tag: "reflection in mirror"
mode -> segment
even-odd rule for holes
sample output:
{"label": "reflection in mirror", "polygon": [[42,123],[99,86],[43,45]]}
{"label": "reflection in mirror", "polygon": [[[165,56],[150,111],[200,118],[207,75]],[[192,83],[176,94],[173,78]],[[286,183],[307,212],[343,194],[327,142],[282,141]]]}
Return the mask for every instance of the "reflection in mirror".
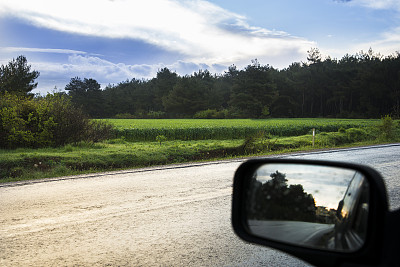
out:
{"label": "reflection in mirror", "polygon": [[251,177],[248,184],[246,200],[246,208],[248,227],[251,233],[257,236],[274,240],[307,247],[338,251],[353,252],[362,247],[365,241],[368,217],[369,195],[369,183],[362,174],[354,170],[335,167],[310,165],[277,163],[263,165],[257,169]]}

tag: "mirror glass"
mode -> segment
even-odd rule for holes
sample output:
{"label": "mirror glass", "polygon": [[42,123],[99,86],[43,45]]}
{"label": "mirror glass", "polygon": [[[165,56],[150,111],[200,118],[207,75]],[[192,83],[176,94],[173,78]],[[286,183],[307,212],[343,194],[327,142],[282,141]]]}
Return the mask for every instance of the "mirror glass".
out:
{"label": "mirror glass", "polygon": [[246,190],[246,209],[248,228],[251,234],[261,237],[296,245],[327,250],[353,252],[362,247],[365,242],[368,218],[369,196],[369,184],[366,178],[361,173],[354,170],[334,167],[300,164],[280,164],[265,164],[258,168],[249,178]]}

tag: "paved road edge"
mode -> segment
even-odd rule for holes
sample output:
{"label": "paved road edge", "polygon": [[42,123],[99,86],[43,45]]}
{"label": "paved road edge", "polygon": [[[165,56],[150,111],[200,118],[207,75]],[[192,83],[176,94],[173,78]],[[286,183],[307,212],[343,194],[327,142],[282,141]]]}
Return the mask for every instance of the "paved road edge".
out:
{"label": "paved road edge", "polygon": [[27,180],[14,182],[4,183],[0,184],[0,188],[21,186],[42,183],[60,181],[78,179],[96,178],[104,176],[110,176],[122,174],[138,173],[154,171],[166,170],[183,168],[198,167],[202,166],[228,163],[235,162],[242,162],[248,159],[255,158],[264,158],[262,157],[276,158],[285,157],[314,154],[331,153],[342,151],[348,151],[366,149],[383,148],[387,147],[400,146],[400,143],[395,143],[391,144],[375,145],[368,146],[345,148],[325,149],[309,151],[270,155],[261,156],[253,157],[247,157],[223,160],[206,162],[186,163],[170,165],[156,166],[144,168],[132,169],[89,174],[69,176],[58,177],[54,178],[49,178],[33,180]]}

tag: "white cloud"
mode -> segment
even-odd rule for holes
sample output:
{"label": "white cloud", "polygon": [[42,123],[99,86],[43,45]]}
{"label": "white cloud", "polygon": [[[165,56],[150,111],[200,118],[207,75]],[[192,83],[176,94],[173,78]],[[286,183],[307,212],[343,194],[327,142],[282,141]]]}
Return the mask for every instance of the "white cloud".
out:
{"label": "white cloud", "polygon": [[349,1],[353,4],[363,6],[374,9],[394,9],[398,11],[400,11],[400,1],[398,0],[351,0],[353,1]]}
{"label": "white cloud", "polygon": [[95,56],[81,55],[70,55],[66,64],[43,62],[36,62],[32,63],[32,69],[39,70],[41,74],[38,80],[39,86],[34,92],[39,92],[43,93],[51,91],[55,86],[59,89],[64,89],[65,85],[74,77],[88,78],[92,78],[96,80],[101,84],[103,88],[109,84],[116,84],[120,82],[134,78],[139,79],[150,79],[156,76],[158,70],[166,67],[182,76],[188,73],[192,73],[201,69],[206,69],[213,73],[219,73],[227,70],[227,66],[219,65],[196,64],[191,62],[179,61],[167,65],[162,63],[153,65],[143,64],[130,65],[121,63],[113,63]]}
{"label": "white cloud", "polygon": [[208,2],[200,0],[188,1],[160,0],[133,1],[123,0],[110,1],[104,0],[77,0],[59,1],[39,0],[35,1],[27,0],[3,0],[0,4],[0,15],[14,16],[25,20],[37,26],[72,33],[111,38],[123,38],[138,39],[165,49],[185,55],[183,60],[193,62],[197,64],[204,63],[209,65],[214,64],[243,64],[253,58],[266,59],[277,57],[277,55],[290,55],[304,56],[309,48],[316,45],[304,39],[291,36],[285,32],[273,31],[248,25],[246,18],[228,11]]}
{"label": "white cloud", "polygon": [[71,55],[68,58],[68,62],[64,64],[44,62],[32,62],[32,68],[40,70],[41,76],[45,76],[51,80],[51,77],[65,83],[65,80],[76,76],[88,78],[93,78],[102,83],[115,82],[115,83],[138,76],[146,78],[150,73],[139,72],[139,65],[128,65],[120,63],[115,63],[93,56]]}
{"label": "white cloud", "polygon": [[220,73],[233,63],[240,68],[249,64],[251,59],[257,58],[262,65],[268,63],[277,68],[287,67],[291,62],[304,60],[308,49],[317,45],[305,39],[292,36],[285,32],[269,30],[248,25],[246,17],[228,11],[206,1],[200,0],[153,0],[139,1],[117,0],[113,1],[103,0],[67,0],[62,1],[36,0],[1,0],[0,5],[0,17],[16,17],[36,26],[54,30],[90,36],[139,40],[182,55],[181,59],[172,63],[161,63],[150,65],[117,63],[102,59],[100,55],[95,55],[88,52],[65,49],[58,49],[15,47],[0,47],[0,57],[5,58],[16,52],[31,52],[64,54],[69,57],[66,63],[44,62],[32,61],[32,68],[41,72],[38,91],[45,92],[57,87],[63,89],[72,77],[76,76],[96,79],[103,87],[109,83],[115,83],[134,78],[153,78],[159,69],[167,67],[181,76],[202,69],[207,69],[212,73]]}

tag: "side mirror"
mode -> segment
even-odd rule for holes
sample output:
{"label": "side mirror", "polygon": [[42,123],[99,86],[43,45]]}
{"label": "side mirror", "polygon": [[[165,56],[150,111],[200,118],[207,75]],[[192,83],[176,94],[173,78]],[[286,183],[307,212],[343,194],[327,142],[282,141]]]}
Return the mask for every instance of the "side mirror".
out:
{"label": "side mirror", "polygon": [[258,159],[245,162],[237,170],[234,179],[232,210],[232,219],[233,227],[237,235],[247,241],[276,248],[294,255],[315,265],[334,266],[345,262],[362,263],[370,263],[379,259],[380,247],[383,241],[383,230],[385,222],[385,216],[388,211],[385,187],[381,176],[374,170],[368,167],[353,164],[304,160],[270,159]]}

